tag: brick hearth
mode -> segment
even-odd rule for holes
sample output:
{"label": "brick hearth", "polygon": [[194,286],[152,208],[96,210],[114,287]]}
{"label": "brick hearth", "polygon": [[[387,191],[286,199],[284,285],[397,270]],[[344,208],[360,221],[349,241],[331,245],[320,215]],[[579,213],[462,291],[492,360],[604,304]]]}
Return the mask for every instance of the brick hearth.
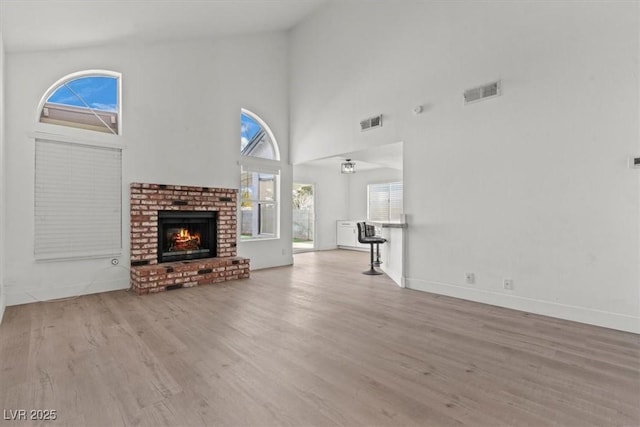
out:
{"label": "brick hearth", "polygon": [[[139,295],[162,291],[179,287],[187,287],[249,277],[249,259],[237,256],[237,215],[237,190],[231,189],[137,183],[132,183],[130,187],[131,225],[131,288]],[[157,264],[158,234],[158,214],[159,210],[178,211],[217,211],[217,236],[216,257],[203,259]]]}

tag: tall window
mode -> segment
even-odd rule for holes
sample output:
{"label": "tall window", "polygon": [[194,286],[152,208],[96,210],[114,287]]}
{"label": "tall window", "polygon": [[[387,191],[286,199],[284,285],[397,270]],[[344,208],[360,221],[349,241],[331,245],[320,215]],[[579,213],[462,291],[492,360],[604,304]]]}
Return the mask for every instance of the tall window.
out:
{"label": "tall window", "polygon": [[241,231],[241,239],[247,240],[279,237],[279,203],[279,150],[272,133],[267,125],[255,114],[243,109],[241,112],[240,145],[241,156],[246,160],[242,160],[240,193],[241,199],[240,215]]}
{"label": "tall window", "polygon": [[36,131],[35,145],[34,234],[34,254],[37,259],[58,259],[108,256],[120,254],[122,247],[122,192],[121,149],[119,139],[119,73],[106,72],[102,75],[92,71],[84,73],[76,73],[58,81],[46,92],[39,107],[40,111],[39,122],[47,125],[63,125],[40,136]]}
{"label": "tall window", "polygon": [[403,212],[403,182],[394,182],[392,183],[372,184],[368,185],[368,218],[370,221],[391,222],[397,222],[401,220],[401,216]]}

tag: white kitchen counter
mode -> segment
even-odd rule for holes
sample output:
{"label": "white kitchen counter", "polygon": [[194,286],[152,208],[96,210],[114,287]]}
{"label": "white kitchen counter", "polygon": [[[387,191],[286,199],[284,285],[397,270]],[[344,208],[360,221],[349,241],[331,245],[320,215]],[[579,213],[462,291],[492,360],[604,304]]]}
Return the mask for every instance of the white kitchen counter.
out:
{"label": "white kitchen counter", "polygon": [[387,239],[386,243],[380,245],[381,260],[382,262],[380,269],[386,273],[398,286],[405,287],[405,270],[404,266],[405,252],[405,234],[407,227],[407,223],[397,223],[369,222],[375,225],[379,235]]}

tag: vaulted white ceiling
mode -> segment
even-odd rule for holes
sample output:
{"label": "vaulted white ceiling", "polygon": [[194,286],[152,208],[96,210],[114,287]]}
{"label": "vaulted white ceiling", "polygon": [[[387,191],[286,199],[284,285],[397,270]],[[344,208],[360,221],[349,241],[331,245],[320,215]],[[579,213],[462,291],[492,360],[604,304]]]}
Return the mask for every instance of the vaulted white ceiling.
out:
{"label": "vaulted white ceiling", "polygon": [[[212,38],[290,29],[328,3],[341,0],[0,0],[0,30],[6,52],[26,52],[94,46],[120,42],[124,43]],[[318,166],[336,166],[346,158],[351,158],[358,163],[358,170],[386,167],[402,169],[402,149],[400,143],[377,149],[348,153],[312,162]]]}
{"label": "vaulted white ceiling", "polygon": [[0,28],[6,52],[32,51],[90,46],[122,41],[156,41],[190,39],[204,37],[219,37],[289,29],[303,20],[328,0],[0,0]]}

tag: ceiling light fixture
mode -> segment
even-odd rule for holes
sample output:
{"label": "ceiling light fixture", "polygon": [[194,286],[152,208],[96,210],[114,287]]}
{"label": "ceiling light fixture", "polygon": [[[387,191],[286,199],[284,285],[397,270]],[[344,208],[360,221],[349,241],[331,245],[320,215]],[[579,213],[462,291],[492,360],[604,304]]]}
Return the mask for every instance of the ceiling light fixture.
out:
{"label": "ceiling light fixture", "polygon": [[352,160],[350,159],[346,159],[346,161],[341,163],[341,173],[346,174],[350,174],[355,173],[355,163],[350,161]]}

